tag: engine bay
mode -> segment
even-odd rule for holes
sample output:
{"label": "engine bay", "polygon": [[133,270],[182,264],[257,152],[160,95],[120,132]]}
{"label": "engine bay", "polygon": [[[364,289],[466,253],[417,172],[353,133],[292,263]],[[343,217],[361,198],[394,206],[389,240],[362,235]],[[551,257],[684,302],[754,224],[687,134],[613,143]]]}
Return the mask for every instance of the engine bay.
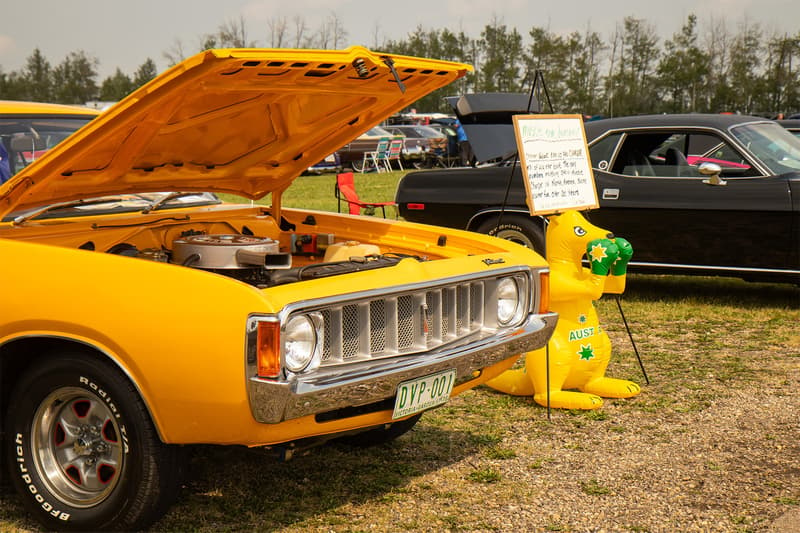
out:
{"label": "engine bay", "polygon": [[[79,248],[208,271],[227,276],[260,288],[358,271],[391,266],[409,256],[421,260],[418,256],[381,250],[378,246],[344,238],[331,233],[295,233],[293,224],[286,224],[287,231],[279,230],[270,218],[269,223],[251,225],[272,236],[257,235],[248,225],[242,225],[242,232],[216,233],[220,229],[233,229],[238,225],[230,221],[187,224],[164,224],[157,228],[150,227],[128,228],[123,240],[103,250],[98,241],[85,241]],[[94,228],[116,235],[119,227]],[[160,246],[152,245],[160,241]]]}
{"label": "engine bay", "polygon": [[274,218],[269,208],[239,204],[219,204],[178,213],[153,212],[92,217],[86,216],[39,221],[27,220],[21,224],[11,224],[0,231],[0,239],[13,233],[14,239],[98,253],[105,253],[211,272],[238,280],[260,288],[371,269],[389,267],[406,258],[426,261],[438,257],[446,250],[445,257],[457,250],[445,245],[446,238],[440,235],[426,236],[421,243],[418,236],[392,232],[392,224],[368,220],[343,220],[339,216],[285,209],[279,219]]}
{"label": "engine bay", "polygon": [[[295,245],[294,254],[280,250],[279,242],[270,238],[238,234],[193,234],[173,241],[171,250],[147,248],[141,250],[130,244],[116,245],[109,253],[200,269],[228,276],[261,288],[299,281],[307,280],[390,266],[407,257],[420,257],[396,253],[382,254],[378,246],[352,241],[327,243],[333,236],[302,235],[292,241]],[[293,255],[301,254],[305,260],[298,266],[293,266]],[[319,257],[315,262],[307,261]]]}

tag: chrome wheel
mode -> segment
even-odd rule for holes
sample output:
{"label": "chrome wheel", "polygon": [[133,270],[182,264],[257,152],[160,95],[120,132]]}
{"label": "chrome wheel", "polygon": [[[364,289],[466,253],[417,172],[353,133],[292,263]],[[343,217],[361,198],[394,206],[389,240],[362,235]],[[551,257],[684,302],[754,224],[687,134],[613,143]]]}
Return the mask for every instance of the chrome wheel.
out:
{"label": "chrome wheel", "polygon": [[62,387],[47,396],[36,411],[31,429],[31,439],[34,463],[41,478],[51,493],[64,503],[77,508],[89,507],[102,502],[112,494],[125,466],[124,444],[121,432],[112,410],[113,404],[109,404],[77,387]]}

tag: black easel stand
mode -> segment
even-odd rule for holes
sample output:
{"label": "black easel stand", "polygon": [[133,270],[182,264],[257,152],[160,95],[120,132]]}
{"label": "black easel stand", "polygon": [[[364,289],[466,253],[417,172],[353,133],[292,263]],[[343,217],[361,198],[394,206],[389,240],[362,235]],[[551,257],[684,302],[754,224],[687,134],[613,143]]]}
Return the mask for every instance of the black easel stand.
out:
{"label": "black easel stand", "polygon": [[650,384],[648,377],[641,358],[635,343],[630,329],[621,305],[621,299],[619,295],[615,295],[616,302],[621,316],[636,356],[645,380],[648,385]]}

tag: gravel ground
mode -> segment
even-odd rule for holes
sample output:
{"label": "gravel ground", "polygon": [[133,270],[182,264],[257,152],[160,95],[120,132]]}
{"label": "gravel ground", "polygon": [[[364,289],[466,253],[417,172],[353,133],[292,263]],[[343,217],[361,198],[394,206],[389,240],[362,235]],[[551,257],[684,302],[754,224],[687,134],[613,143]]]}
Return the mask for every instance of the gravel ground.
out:
{"label": "gravel ground", "polygon": [[[751,354],[761,368],[756,379],[687,381],[685,390],[656,380],[635,399],[607,401],[598,420],[555,409],[548,424],[520,415],[503,437],[502,448],[515,451],[515,458],[490,461],[490,467],[500,472],[500,482],[483,485],[473,499],[460,492],[456,497],[461,512],[473,513],[477,519],[462,529],[506,531],[604,531],[761,532],[800,533],[800,364],[800,345],[794,344],[794,358],[778,354]],[[455,483],[476,466],[486,469],[486,457],[467,458],[447,468]],[[422,497],[415,499],[416,513],[441,513],[442,500]],[[544,417],[543,409],[531,406],[532,417]],[[649,408],[641,408],[655,397],[660,399]],[[402,516],[406,503],[394,509]],[[492,393],[478,390],[474,396]],[[458,401],[475,401],[466,396]]]}
{"label": "gravel ground", "polygon": [[[503,440],[502,448],[515,450],[516,458],[490,461],[482,457],[470,456],[412,482],[409,495],[384,509],[392,519],[371,524],[381,531],[393,522],[411,530],[438,530],[426,526],[445,513],[473,516],[472,520],[459,520],[453,530],[496,531],[645,531],[720,532],[749,531],[800,532],[800,512],[796,506],[800,495],[800,450],[798,420],[800,409],[797,372],[793,380],[755,385],[713,401],[703,413],[678,413],[667,408],[644,418],[640,413],[626,414],[609,404],[605,408],[607,420],[593,422],[576,432],[571,415],[555,411],[545,431],[528,432],[529,421],[519,421]],[[473,491],[458,489],[473,472],[488,467],[500,472],[500,481],[473,486]],[[368,518],[355,529],[371,529]],[[375,515],[375,510],[365,510],[366,516]]]}
{"label": "gravel ground", "polygon": [[[486,389],[473,390],[455,400],[440,414],[426,414],[418,431],[424,431],[426,423],[454,428],[454,417],[459,419],[458,428],[494,424],[501,441],[474,454],[454,449],[455,460],[414,480],[389,502],[342,510],[353,522],[342,530],[401,530],[524,531],[614,532],[618,531],[747,532],[800,533],[800,332],[797,326],[797,292],[788,292],[789,310],[757,309],[727,332],[725,316],[697,317],[698,326],[692,324],[693,309],[649,337],[647,324],[636,331],[651,380],[639,396],[628,400],[607,400],[602,410],[587,413],[553,410],[550,422],[543,409],[520,397],[508,402],[503,416],[493,419],[488,405],[507,397]],[[644,382],[619,324],[610,334],[616,354],[607,375]],[[788,334],[772,344],[758,344],[776,315],[789,316]],[[655,323],[670,321],[671,309],[664,307],[664,319],[654,316]],[[426,437],[409,435],[411,449]],[[613,319],[613,310],[606,307],[606,316]],[[374,519],[385,512],[386,520]]]}

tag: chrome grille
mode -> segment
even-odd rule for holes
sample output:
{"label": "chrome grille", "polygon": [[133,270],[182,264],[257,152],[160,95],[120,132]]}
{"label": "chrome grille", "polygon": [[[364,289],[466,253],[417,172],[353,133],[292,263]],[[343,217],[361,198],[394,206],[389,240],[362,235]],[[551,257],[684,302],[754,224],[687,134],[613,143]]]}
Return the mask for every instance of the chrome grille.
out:
{"label": "chrome grille", "polygon": [[379,354],[384,352],[386,347],[386,321],[385,304],[384,300],[371,300],[369,308],[369,318],[372,333],[370,336],[370,349],[373,354]]}
{"label": "chrome grille", "polygon": [[[329,303],[322,309],[317,309],[324,323],[324,329],[321,365],[328,366],[362,360],[409,354],[430,350],[465,336],[481,332],[491,333],[496,330],[495,278],[480,278],[412,291],[377,295],[371,294],[369,298],[341,303]],[[518,276],[529,283],[528,276]]]}
{"label": "chrome grille", "polygon": [[359,335],[360,331],[359,324],[359,308],[355,305],[347,305],[342,308],[341,315],[342,351],[342,358],[346,360],[357,356],[360,350],[359,341]]}

